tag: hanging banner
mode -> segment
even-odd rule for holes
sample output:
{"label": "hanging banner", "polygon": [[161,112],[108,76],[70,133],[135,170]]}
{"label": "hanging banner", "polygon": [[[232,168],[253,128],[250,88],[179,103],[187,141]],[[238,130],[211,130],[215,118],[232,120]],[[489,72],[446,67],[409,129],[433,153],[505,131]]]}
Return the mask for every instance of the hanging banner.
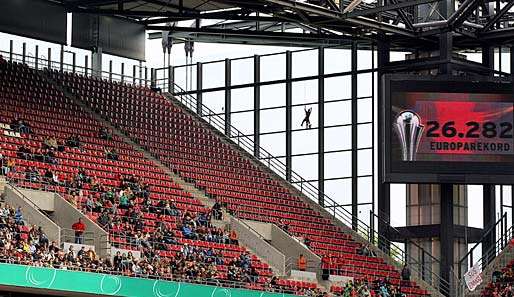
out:
{"label": "hanging banner", "polygon": [[474,265],[464,276],[465,280],[467,286],[470,291],[474,291],[482,282],[482,279],[480,267],[478,265]]}

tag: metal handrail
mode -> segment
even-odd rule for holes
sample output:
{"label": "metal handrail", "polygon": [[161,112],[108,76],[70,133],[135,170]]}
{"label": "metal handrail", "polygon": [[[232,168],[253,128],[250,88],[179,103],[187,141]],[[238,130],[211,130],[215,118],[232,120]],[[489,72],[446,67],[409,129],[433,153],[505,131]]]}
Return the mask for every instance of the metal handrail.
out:
{"label": "metal handrail", "polygon": [[[496,256],[507,246],[509,242],[512,237],[512,233],[507,230],[507,213],[505,212],[495,223],[491,225],[482,233],[482,237],[480,239],[459,261],[459,273],[459,277],[463,277],[463,271],[461,271],[461,268],[464,263],[469,263],[469,266],[472,267],[478,263],[482,263],[487,262],[486,265],[490,263],[494,259],[493,255]],[[498,226],[501,226],[500,235],[495,243],[489,250],[484,253],[482,253],[482,257],[474,263],[473,258],[473,253],[479,246],[482,247],[484,242],[491,240],[491,236],[496,234],[496,230]],[[495,254],[491,253],[491,251],[495,251]],[[497,251],[496,248],[500,248]],[[509,229],[512,230],[512,227]]]}
{"label": "metal handrail", "polygon": [[[103,80],[104,79],[116,82],[121,82],[130,85],[151,85],[151,78],[135,77],[125,74],[120,74],[103,70],[99,72],[92,69],[92,68],[76,65],[51,60],[50,63],[51,69],[61,71],[61,65],[64,72],[76,73],[82,75],[93,76],[94,73],[99,74]],[[7,52],[0,49],[0,54],[12,55],[12,61],[18,63],[23,63],[35,69],[36,63],[36,57],[28,55],[25,56],[25,61],[23,61],[23,55]],[[42,56],[37,58],[38,64],[37,70],[47,69],[49,60]],[[4,56],[4,59],[9,60],[9,56]],[[135,65],[137,69],[140,66]],[[74,68],[76,72],[72,72]],[[140,67],[143,69],[146,67]],[[136,84],[132,83],[136,81]]]}
{"label": "metal handrail", "polygon": [[[509,246],[514,238],[514,226],[512,226],[507,230],[505,231],[504,235],[495,242],[493,246],[491,246],[488,250],[483,253],[481,258],[477,260],[473,266],[478,266],[482,272],[503,250]],[[458,290],[458,296],[460,297],[465,295],[466,289],[466,285],[465,281],[464,276],[462,276],[459,283]],[[459,269],[462,264],[462,259],[459,263]],[[474,248],[482,242],[478,242],[473,248]],[[468,253],[463,259],[470,253]]]}
{"label": "metal handrail", "polygon": [[[409,257],[406,252],[355,216],[344,208],[338,207],[339,204],[325,194],[320,192],[317,187],[291,169],[291,178],[290,183],[307,197],[317,203],[319,198],[323,198],[324,204],[320,206],[326,210],[331,216],[347,225],[351,227],[365,239],[371,242],[375,245],[379,242],[374,239],[380,239],[380,242],[386,242],[389,248],[382,246],[377,246],[391,257],[399,266]],[[260,155],[264,154],[263,158],[258,158],[259,162],[268,167],[283,177],[286,176],[287,169],[284,163],[260,146],[259,148]],[[254,144],[250,138],[233,126],[229,124],[230,132],[229,139],[233,142],[249,152],[253,152]],[[207,122],[223,132],[225,128],[225,120],[203,104],[201,104],[201,117],[208,117]],[[182,103],[191,110],[196,113],[197,103],[196,98],[189,94],[184,94],[184,90],[179,86],[173,83],[174,93],[181,93],[181,95],[175,96]],[[438,275],[432,271],[430,280],[434,279],[438,280],[437,286],[446,282]],[[60,67],[61,63],[51,61]],[[15,57],[20,55],[12,53]],[[237,142],[232,139],[237,138]],[[402,258],[397,258],[398,254]],[[448,283],[447,288],[451,287]],[[356,221],[357,225],[353,226]],[[207,113],[203,113],[204,109]],[[138,79],[140,81],[145,79]]]}
{"label": "metal handrail", "polygon": [[[338,203],[325,194],[320,192],[318,188],[291,169],[291,178],[290,183],[307,197],[318,204],[318,197],[324,197],[324,205],[320,205],[332,216],[351,228],[391,257],[399,265],[403,264],[407,259],[409,263],[417,262],[401,248],[389,240],[344,208],[337,207]],[[198,115],[206,122],[223,133],[225,132],[225,120],[220,116],[202,103],[199,104],[195,97],[189,94],[176,84],[173,84],[174,91],[169,95],[180,102],[190,110]],[[287,169],[285,164],[262,147],[258,147],[260,155],[257,159],[260,163],[268,167],[280,175],[285,178]],[[246,135],[233,126],[229,125],[231,135],[227,135],[231,141],[244,149],[248,152],[253,155],[254,147],[254,142]],[[451,289],[451,284],[443,279],[438,274],[433,271],[429,271],[430,277],[424,280],[437,289],[445,293],[449,293]],[[381,242],[386,242],[389,248],[378,245],[379,238]],[[419,274],[423,276],[426,275],[420,271]],[[354,222],[357,222],[357,226],[354,226]],[[178,93],[181,95],[172,95]],[[264,157],[260,156],[264,153]]]}

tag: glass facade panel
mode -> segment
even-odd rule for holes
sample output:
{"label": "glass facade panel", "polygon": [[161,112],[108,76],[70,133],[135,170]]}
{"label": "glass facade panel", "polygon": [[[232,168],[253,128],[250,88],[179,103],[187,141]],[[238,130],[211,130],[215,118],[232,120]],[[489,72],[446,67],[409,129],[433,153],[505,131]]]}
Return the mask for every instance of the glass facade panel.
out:
{"label": "glass facade panel", "polygon": [[307,50],[295,52],[292,53],[292,74],[293,78],[309,76],[313,76],[318,74],[318,49],[312,50]]}
{"label": "glass facade panel", "polygon": [[260,106],[262,109],[276,107],[280,107],[285,106],[286,87],[283,83],[281,84],[277,84],[265,85],[261,86],[260,91]]}
{"label": "glass facade panel", "polygon": [[220,87],[225,87],[225,62],[223,61],[221,62],[203,64],[202,74],[203,78],[202,84],[204,89]]}
{"label": "glass facade panel", "polygon": [[334,178],[351,177],[351,152],[339,152],[335,153],[325,153],[325,178]]}
{"label": "glass facade panel", "polygon": [[242,88],[240,89],[233,89],[231,92],[231,110],[232,112],[253,110],[254,106],[254,92],[253,88]]}
{"label": "glass facade panel", "polygon": [[260,127],[261,133],[276,132],[281,132],[285,131],[286,116],[285,115],[285,108],[274,108],[276,109],[261,110],[260,115]]}

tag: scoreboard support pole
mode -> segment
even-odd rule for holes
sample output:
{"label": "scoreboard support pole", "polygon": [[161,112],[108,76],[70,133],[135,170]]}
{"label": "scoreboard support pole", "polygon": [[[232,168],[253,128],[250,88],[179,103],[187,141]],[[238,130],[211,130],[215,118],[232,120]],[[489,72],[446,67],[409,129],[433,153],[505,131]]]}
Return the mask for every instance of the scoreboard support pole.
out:
{"label": "scoreboard support pole", "polygon": [[[483,232],[485,232],[492,226],[496,223],[496,204],[495,185],[483,185]],[[496,238],[496,230],[497,229],[493,228],[488,236],[484,239],[482,249],[482,255],[485,263],[489,263],[495,256],[495,253],[487,255],[491,248],[495,246]]]}
{"label": "scoreboard support pole", "polygon": [[[495,185],[483,185],[483,231],[486,232],[496,221],[496,204]],[[483,66],[489,68],[490,70],[494,70],[494,48],[490,46],[483,46],[482,49],[482,62]],[[492,230],[492,231],[484,241],[482,248],[482,256],[485,257],[489,251],[491,247],[495,246],[496,230]],[[485,262],[489,264],[489,259],[484,258]],[[490,71],[490,76],[492,76],[494,72]]]}
{"label": "scoreboard support pole", "polygon": [[450,282],[452,273],[451,269],[455,260],[454,253],[454,244],[455,240],[454,223],[454,184],[440,184],[440,226],[439,224],[440,231],[440,274],[443,280]]}
{"label": "scoreboard support pole", "polygon": [[[379,217],[378,224],[378,231],[380,235],[378,241],[380,248],[386,252],[390,249],[389,240],[383,240],[388,238],[388,224],[385,222],[390,222],[390,183],[383,183],[384,177],[384,159],[385,153],[383,150],[384,132],[379,124],[378,128],[378,173],[378,213]],[[377,64],[378,69],[377,73],[378,79],[377,83],[378,85],[378,102],[377,106],[379,107],[383,106],[383,102],[384,98],[383,93],[383,82],[382,77],[384,73],[383,69],[390,59],[390,44],[384,40],[377,43]],[[377,115],[378,119],[378,123],[383,123],[383,113],[379,111]]]}

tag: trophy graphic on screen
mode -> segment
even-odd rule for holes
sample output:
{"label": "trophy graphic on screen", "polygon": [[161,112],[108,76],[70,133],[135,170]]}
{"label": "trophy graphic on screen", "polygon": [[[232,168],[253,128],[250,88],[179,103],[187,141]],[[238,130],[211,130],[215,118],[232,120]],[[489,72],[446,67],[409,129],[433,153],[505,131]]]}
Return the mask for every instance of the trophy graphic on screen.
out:
{"label": "trophy graphic on screen", "polygon": [[396,120],[393,124],[399,138],[401,145],[402,151],[403,161],[415,161],[418,148],[424,128],[421,122],[419,115],[412,111],[408,110],[402,112],[397,116]]}

